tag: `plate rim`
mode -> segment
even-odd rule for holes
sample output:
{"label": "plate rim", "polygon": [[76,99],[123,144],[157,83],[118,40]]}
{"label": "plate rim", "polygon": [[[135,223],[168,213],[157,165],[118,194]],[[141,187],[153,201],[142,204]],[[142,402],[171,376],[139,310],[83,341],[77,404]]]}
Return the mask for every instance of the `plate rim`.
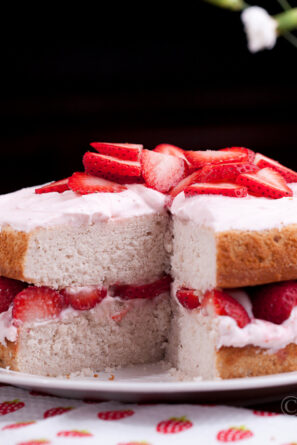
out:
{"label": "plate rim", "polygon": [[0,383],[16,386],[28,386],[54,390],[88,390],[123,393],[149,393],[153,391],[164,394],[173,393],[184,393],[199,392],[203,393],[216,391],[223,392],[230,391],[249,390],[274,387],[280,388],[296,384],[297,386],[297,371],[286,373],[263,376],[232,379],[224,380],[220,379],[214,380],[197,380],[193,381],[153,382],[129,381],[124,380],[120,381],[113,380],[113,381],[98,380],[94,378],[65,378],[38,376],[14,371],[2,370],[0,372]]}

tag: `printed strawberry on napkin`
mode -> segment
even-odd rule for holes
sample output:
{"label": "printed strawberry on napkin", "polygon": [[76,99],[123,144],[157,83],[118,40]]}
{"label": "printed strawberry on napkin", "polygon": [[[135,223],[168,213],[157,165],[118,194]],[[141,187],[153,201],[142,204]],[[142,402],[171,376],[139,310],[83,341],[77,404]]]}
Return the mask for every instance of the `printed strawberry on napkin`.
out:
{"label": "printed strawberry on napkin", "polygon": [[188,445],[232,443],[289,445],[297,442],[297,417],[240,408],[210,405],[121,404],[117,402],[109,402],[97,403],[42,395],[34,391],[30,392],[9,386],[0,386],[0,445],[64,445],[68,444],[127,445],[186,444]]}

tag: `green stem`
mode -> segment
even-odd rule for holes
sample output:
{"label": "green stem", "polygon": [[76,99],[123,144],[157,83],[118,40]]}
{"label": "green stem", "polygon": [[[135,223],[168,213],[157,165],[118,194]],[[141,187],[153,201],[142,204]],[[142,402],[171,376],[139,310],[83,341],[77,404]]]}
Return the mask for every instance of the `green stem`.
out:
{"label": "green stem", "polygon": [[281,5],[284,10],[288,10],[292,8],[291,7],[287,0],[277,0],[280,5]]}
{"label": "green stem", "polygon": [[293,8],[289,10],[274,16],[274,18],[278,23],[278,32],[280,35],[290,31],[297,28],[297,8]]}
{"label": "green stem", "polygon": [[204,0],[207,2],[216,6],[223,8],[230,9],[235,11],[239,11],[244,9],[244,8],[248,6],[246,2],[243,0]]}

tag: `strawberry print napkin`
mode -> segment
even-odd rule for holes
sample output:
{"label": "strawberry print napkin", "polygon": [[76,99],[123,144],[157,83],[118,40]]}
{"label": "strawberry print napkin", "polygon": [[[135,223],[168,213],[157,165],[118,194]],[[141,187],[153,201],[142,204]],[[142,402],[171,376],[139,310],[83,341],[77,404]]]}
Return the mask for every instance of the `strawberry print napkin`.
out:
{"label": "strawberry print napkin", "polygon": [[111,445],[142,445],[181,444],[186,445],[235,443],[244,444],[262,444],[289,445],[297,442],[297,417],[286,415],[224,406],[208,405],[124,404],[116,402],[96,402],[58,398],[3,385],[0,388],[0,445],[66,445],[70,444]]}

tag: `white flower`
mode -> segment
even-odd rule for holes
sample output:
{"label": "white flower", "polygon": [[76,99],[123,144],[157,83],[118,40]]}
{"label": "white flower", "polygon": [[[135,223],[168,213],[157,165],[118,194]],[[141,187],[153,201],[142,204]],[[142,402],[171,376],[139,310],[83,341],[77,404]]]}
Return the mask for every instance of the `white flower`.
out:
{"label": "white flower", "polygon": [[272,49],[275,45],[277,38],[277,30],[278,24],[276,20],[270,16],[266,10],[262,8],[257,6],[252,6],[254,7],[249,7],[244,10],[241,15],[242,22],[243,22],[248,41],[248,47],[251,52],[256,52],[260,50],[267,49]]}

